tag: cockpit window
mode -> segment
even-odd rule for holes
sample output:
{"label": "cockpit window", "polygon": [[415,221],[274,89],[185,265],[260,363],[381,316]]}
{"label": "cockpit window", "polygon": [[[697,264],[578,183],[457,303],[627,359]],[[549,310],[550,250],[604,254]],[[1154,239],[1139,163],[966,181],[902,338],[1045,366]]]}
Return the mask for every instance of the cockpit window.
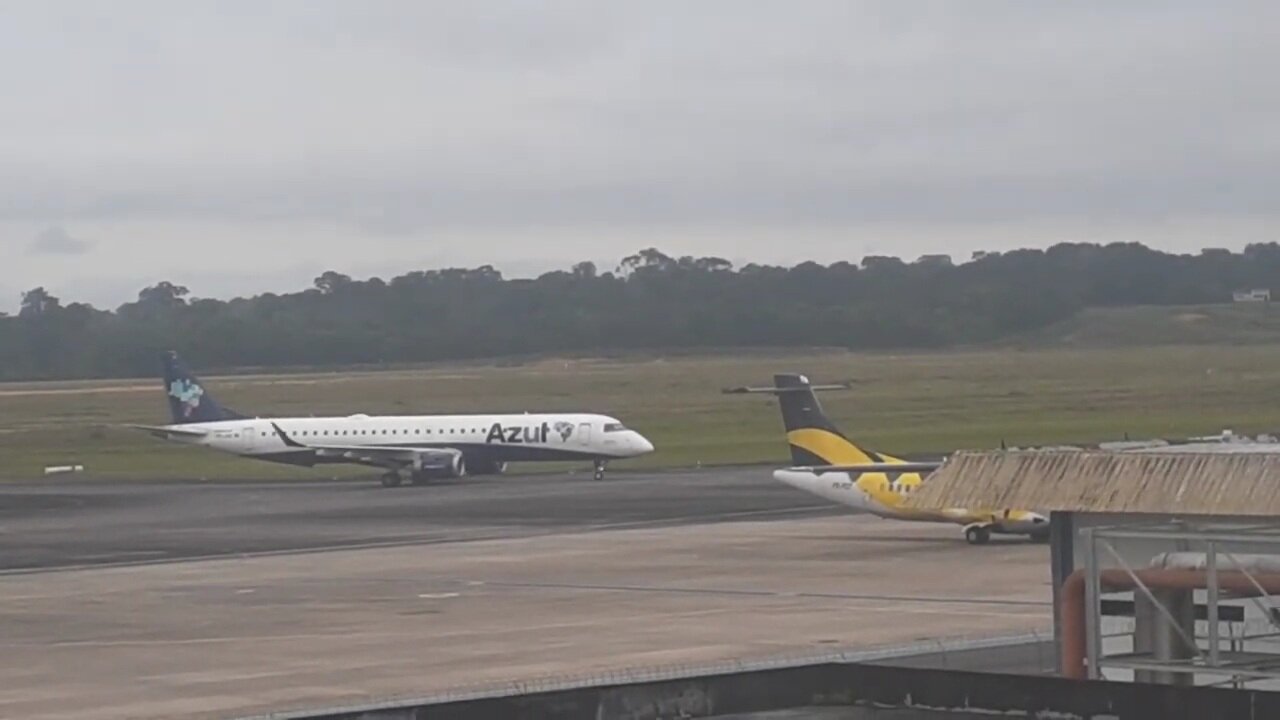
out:
{"label": "cockpit window", "polygon": [[620,423],[606,423],[604,426],[604,432],[621,432],[627,429]]}

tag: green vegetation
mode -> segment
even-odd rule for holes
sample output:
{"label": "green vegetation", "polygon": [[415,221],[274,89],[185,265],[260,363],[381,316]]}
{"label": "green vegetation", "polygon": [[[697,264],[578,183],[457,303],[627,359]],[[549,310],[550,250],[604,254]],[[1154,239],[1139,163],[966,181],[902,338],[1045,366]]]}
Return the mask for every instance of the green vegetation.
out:
{"label": "green vegetation", "polygon": [[1247,303],[1197,306],[1146,306],[1088,309],[1069,319],[1016,339],[1019,343],[1041,347],[1108,347],[1189,344],[1245,345],[1254,344],[1280,344],[1280,310],[1268,303]]}
{"label": "green vegetation", "polygon": [[[616,272],[600,272],[588,262],[530,280],[507,280],[491,267],[412,272],[394,279],[358,281],[332,270],[316,278],[313,289],[234,300],[188,299],[186,288],[166,282],[141,290],[138,300],[109,312],[55,298],[40,287],[26,293],[18,317],[0,317],[0,380],[149,376],[162,349],[177,349],[203,367],[276,369],[386,366],[476,358],[627,354],[639,351],[705,351],[734,347],[789,347],[814,344],[855,350],[932,349],[1016,341],[1045,334],[1063,336],[1096,309],[1222,303],[1238,288],[1268,288],[1280,272],[1280,244],[1250,245],[1241,254],[1209,249],[1195,256],[1165,254],[1134,244],[1098,245],[1066,244],[1047,249],[981,254],[961,265],[934,255],[909,264],[889,257],[866,257],[861,263],[801,264],[791,268],[750,265],[735,269],[722,258],[672,258],[652,248],[623,259]],[[1223,334],[1210,331],[1192,339],[1208,341]]]}
{"label": "green vegetation", "polygon": [[[651,249],[623,259],[615,274],[584,263],[531,280],[507,280],[490,267],[415,272],[384,282],[326,272],[305,292],[233,300],[189,299],[185,288],[162,282],[111,313],[57,299],[39,287],[27,293],[18,317],[0,316],[0,380],[156,376],[162,349],[178,349],[198,368],[273,370],[274,374],[215,378],[209,388],[228,406],[263,415],[593,409],[617,415],[652,438],[660,451],[627,467],[785,461],[780,422],[769,398],[720,395],[719,387],[768,382],[774,370],[802,371],[822,380],[853,380],[854,390],[825,398],[831,413],[853,436],[875,448],[906,454],[933,454],[957,448],[1097,441],[1109,438],[1280,430],[1280,407],[1273,399],[1280,384],[1280,316],[1269,305],[1221,306],[1235,288],[1269,288],[1280,270],[1280,244],[1251,245],[1240,253],[1209,249],[1197,255],[1170,255],[1135,245],[1072,245],[977,256],[962,265],[932,256],[910,263],[879,256],[854,264],[738,267],[718,258],[673,258]],[[0,384],[0,477],[33,477],[47,464],[83,463],[94,477],[205,478],[303,478],[367,472],[359,469],[309,470],[268,465],[161,442],[118,425],[166,421],[158,379],[140,381],[72,380]],[[512,357],[501,364],[457,364],[463,358]],[[698,356],[732,347],[756,349],[733,357]]]}
{"label": "green vegetation", "polygon": [[[1280,346],[1168,346],[1101,350],[994,350],[936,353],[879,354],[820,351],[738,357],[691,357],[625,361],[580,359],[543,361],[517,366],[460,366],[381,372],[325,373],[204,378],[220,402],[243,411],[263,415],[592,409],[615,414],[653,439],[660,450],[647,458],[617,464],[619,468],[786,461],[779,417],[770,397],[721,395],[720,387],[767,383],[774,371],[803,371],[817,381],[851,380],[854,389],[822,396],[829,412],[849,434],[875,448],[909,454],[995,446],[1097,441],[1106,439],[1214,433],[1228,426],[1243,433],[1280,430]],[[0,384],[0,478],[31,478],[45,465],[79,462],[101,478],[315,478],[368,471],[287,468],[169,444],[115,425],[168,421],[159,380],[93,381]]]}

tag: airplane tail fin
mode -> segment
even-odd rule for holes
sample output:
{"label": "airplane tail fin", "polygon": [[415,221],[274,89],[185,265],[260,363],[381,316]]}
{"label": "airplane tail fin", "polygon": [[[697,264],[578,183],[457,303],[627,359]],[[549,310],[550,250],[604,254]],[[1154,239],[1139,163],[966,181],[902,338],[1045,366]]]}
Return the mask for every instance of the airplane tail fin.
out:
{"label": "airplane tail fin", "polygon": [[860,465],[893,462],[899,460],[860,447],[847,438],[824,413],[815,392],[825,390],[847,389],[849,385],[813,385],[804,374],[775,374],[773,388],[744,387],[729,389],[726,393],[772,393],[778,397],[793,464],[800,466]]}
{"label": "airplane tail fin", "polygon": [[169,351],[164,356],[164,383],[173,424],[177,425],[193,423],[240,419],[245,417],[218,404],[211,394],[206,392],[198,378],[191,373],[175,352]]}

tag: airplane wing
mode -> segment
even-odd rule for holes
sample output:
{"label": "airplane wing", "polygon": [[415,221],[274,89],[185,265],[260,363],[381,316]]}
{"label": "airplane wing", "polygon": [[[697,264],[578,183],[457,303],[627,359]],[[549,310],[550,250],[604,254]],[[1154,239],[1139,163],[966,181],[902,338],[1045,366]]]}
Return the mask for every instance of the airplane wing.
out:
{"label": "airplane wing", "polygon": [[461,454],[459,450],[448,448],[391,446],[324,444],[307,444],[301,443],[288,436],[278,425],[272,422],[272,428],[285,445],[292,448],[312,450],[319,457],[339,458],[350,462],[387,468],[398,469],[412,466],[416,469],[435,469],[448,467],[455,463]]}
{"label": "airplane wing", "polygon": [[817,385],[809,384],[793,387],[762,387],[740,386],[721,389],[722,394],[776,394],[815,391],[847,390],[853,387],[848,383],[838,383],[836,384],[823,384]]}
{"label": "airplane wing", "polygon": [[179,437],[196,438],[206,436],[207,432],[203,430],[173,427],[175,426],[156,426],[131,424],[126,427],[147,432],[156,437],[162,439],[167,439],[173,437]]}
{"label": "airplane wing", "polygon": [[826,465],[793,467],[788,469],[794,471],[806,471],[818,474],[829,472],[839,472],[859,474],[872,473],[912,473],[931,472],[937,469],[942,465],[942,461],[930,462],[874,463],[843,465]]}

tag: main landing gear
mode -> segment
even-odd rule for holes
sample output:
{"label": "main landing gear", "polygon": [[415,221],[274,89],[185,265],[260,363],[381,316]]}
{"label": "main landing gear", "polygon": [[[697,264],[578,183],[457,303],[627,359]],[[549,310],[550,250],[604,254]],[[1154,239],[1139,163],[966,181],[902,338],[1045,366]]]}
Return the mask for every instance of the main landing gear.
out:
{"label": "main landing gear", "polygon": [[965,527],[964,532],[966,541],[971,544],[976,545],[981,545],[985,544],[990,540],[991,532],[989,526],[974,524]]}
{"label": "main landing gear", "polygon": [[[381,476],[381,486],[389,488],[399,487],[405,481],[400,473],[395,471],[390,471]],[[429,483],[433,478],[432,474],[426,471],[414,471],[409,474],[409,482],[413,485],[424,485]]]}
{"label": "main landing gear", "polygon": [[606,462],[603,460],[595,460],[593,464],[594,466],[594,470],[593,479],[597,481],[602,481],[605,476]]}

